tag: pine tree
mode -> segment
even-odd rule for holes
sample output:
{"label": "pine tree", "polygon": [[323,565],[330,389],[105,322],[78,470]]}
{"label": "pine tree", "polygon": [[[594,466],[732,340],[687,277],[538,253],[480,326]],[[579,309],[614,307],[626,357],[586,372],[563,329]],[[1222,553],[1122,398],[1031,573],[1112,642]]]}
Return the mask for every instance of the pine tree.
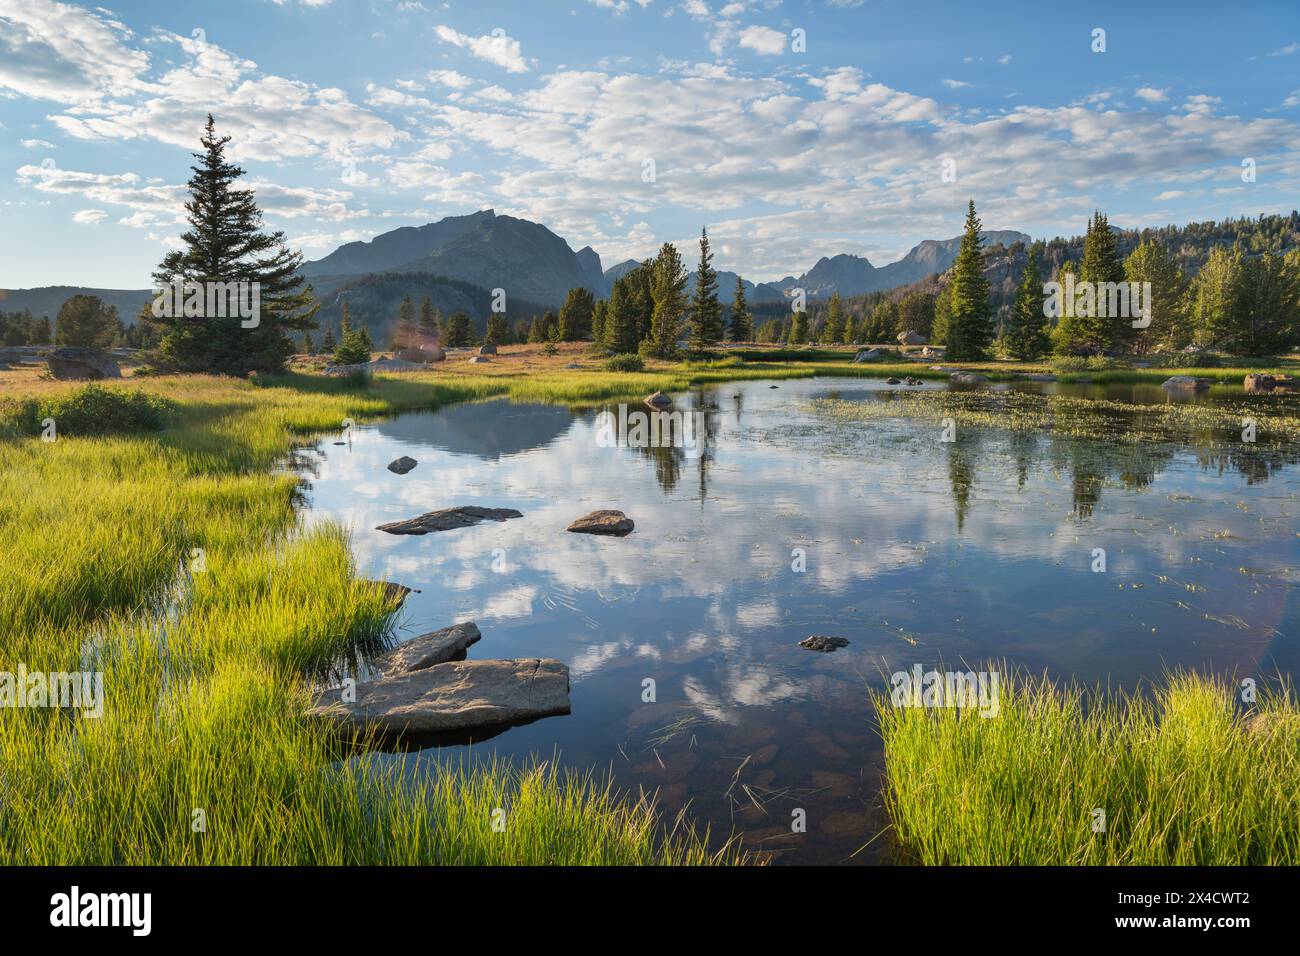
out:
{"label": "pine tree", "polygon": [[825,344],[840,344],[844,334],[844,322],[841,295],[836,291],[830,298],[827,308],[827,317],[819,340]]}
{"label": "pine tree", "polygon": [[509,334],[507,321],[505,315],[500,313],[491,313],[488,318],[484,340],[485,344],[502,345],[509,343]]}
{"label": "pine tree", "polygon": [[545,334],[539,317],[534,315],[528,328],[527,341],[530,344],[539,344],[545,341]]}
{"label": "pine tree", "polygon": [[686,308],[685,288],[688,277],[679,253],[671,243],[664,243],[653,265],[651,291],[653,306],[650,330],[647,338],[649,351],[655,356],[662,359],[671,358],[676,351],[682,315]]}
{"label": "pine tree", "polygon": [[413,327],[416,322],[415,306],[410,296],[408,295],[403,298],[399,308],[399,315],[398,319],[400,327]]}
{"label": "pine tree", "polygon": [[473,325],[467,313],[462,310],[458,310],[447,320],[446,337],[446,345],[450,347],[466,347],[473,344],[474,336]]}
{"label": "pine tree", "polygon": [[306,333],[304,333],[303,342],[303,346],[304,354],[311,355],[316,355],[316,350],[313,338],[309,332]]}
{"label": "pine tree", "polygon": [[1044,311],[1044,291],[1037,253],[1031,250],[1012,306],[1005,336],[1007,350],[1013,357],[1023,360],[1038,358],[1047,352],[1050,347],[1047,318]]}
{"label": "pine tree", "polygon": [[625,276],[618,279],[613,283],[606,315],[603,343],[610,351],[620,354],[637,352],[638,341],[637,312],[635,305],[636,293],[633,282]]}
{"label": "pine tree", "polygon": [[577,341],[590,339],[595,301],[591,292],[583,287],[576,287],[569,290],[559,315],[560,341]]}
{"label": "pine tree", "polygon": [[419,329],[423,335],[438,341],[442,337],[441,318],[438,312],[434,308],[431,301],[428,297],[424,297],[421,302],[418,323]]}
{"label": "pine tree", "polygon": [[99,349],[109,348],[116,344],[119,336],[120,324],[116,307],[107,305],[97,296],[79,294],[71,297],[62,304],[57,315],[55,329],[55,344],[59,346],[78,346]]}
{"label": "pine tree", "polygon": [[748,342],[753,340],[753,319],[747,308],[743,279],[738,275],[733,300],[730,324],[730,340],[734,342]]}
{"label": "pine tree", "polygon": [[1076,344],[1090,351],[1101,352],[1122,350],[1131,342],[1134,332],[1131,315],[1108,315],[1108,298],[1104,287],[1125,281],[1124,267],[1119,257],[1117,239],[1105,216],[1097,210],[1089,223],[1084,242],[1084,250],[1080,273],[1080,281],[1091,285],[1094,301],[1090,316],[1079,316],[1074,324]]}
{"label": "pine tree", "polygon": [[1163,243],[1145,238],[1124,262],[1125,279],[1131,283],[1151,283],[1150,301],[1142,303],[1149,311],[1150,325],[1138,331],[1134,341],[1134,350],[1141,353],[1159,349],[1180,349],[1192,341],[1192,329],[1186,305],[1187,282],[1177,264]]}
{"label": "pine tree", "polygon": [[322,343],[322,351],[327,354],[333,354],[336,348],[336,340],[332,330],[328,329],[324,332]]}
{"label": "pine tree", "polygon": [[800,309],[793,312],[792,321],[789,337],[789,344],[803,345],[808,343],[808,320],[806,310]]}
{"label": "pine tree", "polygon": [[170,315],[149,314],[149,319],[166,330],[159,348],[164,361],[181,370],[243,376],[250,371],[281,371],[294,348],[288,333],[312,328],[319,305],[299,273],[303,256],[288,249],[282,232],[262,232],[262,215],[251,190],[233,188],[245,170],[225,161],[224,151],[230,137],[217,137],[213,116],[209,115],[188,186],[191,195],[185,206],[190,227],[181,237],[184,246],[167,254],[153,275],[157,287],[170,287],[175,282],[221,283],[256,283],[260,300],[255,326],[243,327],[247,318],[231,314],[185,317],[183,309],[172,307]]}
{"label": "pine tree", "polygon": [[691,351],[702,352],[718,344],[723,336],[722,308],[718,298],[718,286],[717,275],[712,265],[712,255],[706,229],[702,229],[700,241],[700,256],[690,313],[689,328],[689,339]]}
{"label": "pine tree", "polygon": [[605,329],[608,307],[607,300],[597,300],[593,309],[592,322],[592,341],[598,344],[603,344],[605,337]]}
{"label": "pine tree", "polygon": [[993,313],[989,298],[989,281],[984,277],[981,250],[981,224],[972,199],[969,203],[964,234],[952,272],[947,335],[947,358],[956,361],[974,361],[982,359],[993,339]]}

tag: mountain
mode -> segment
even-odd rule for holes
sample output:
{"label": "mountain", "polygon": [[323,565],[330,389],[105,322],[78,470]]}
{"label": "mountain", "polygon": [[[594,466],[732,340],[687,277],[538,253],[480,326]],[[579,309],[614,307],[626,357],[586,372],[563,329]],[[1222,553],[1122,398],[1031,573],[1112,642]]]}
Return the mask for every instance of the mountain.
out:
{"label": "mountain", "polygon": [[588,288],[601,297],[607,294],[604,275],[599,254],[588,245],[576,253],[577,258],[584,275],[587,279]]}
{"label": "mountain", "polygon": [[152,302],[154,294],[152,290],[124,290],[63,286],[51,286],[28,289],[0,290],[0,312],[24,311],[29,310],[35,318],[48,317],[52,323],[56,319],[59,309],[66,300],[77,294],[97,296],[107,304],[117,308],[120,320],[128,324],[133,324],[143,306]]}
{"label": "mountain", "polygon": [[421,227],[404,227],[378,236],[369,242],[351,242],[322,259],[304,265],[302,273],[329,292],[337,291],[339,278],[381,273],[426,274],[469,283],[488,290],[505,289],[508,312],[513,299],[559,307],[572,287],[583,286],[601,292],[599,255],[587,248],[581,261],[566,241],[541,224],[498,214],[489,209],[467,216],[449,218]]}

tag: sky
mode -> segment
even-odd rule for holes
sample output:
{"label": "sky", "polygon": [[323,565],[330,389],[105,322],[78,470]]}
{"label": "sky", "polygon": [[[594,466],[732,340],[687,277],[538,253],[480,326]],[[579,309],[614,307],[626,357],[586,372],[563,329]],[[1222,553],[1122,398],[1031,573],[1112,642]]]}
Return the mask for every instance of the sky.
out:
{"label": "sky", "polygon": [[133,0],[103,7],[38,0],[0,0],[0,288],[64,285],[145,289],[153,268],[183,232],[184,184],[206,113],[212,111],[267,216],[311,260],[346,242],[485,208],[544,223],[577,250],[591,244],[605,265],[650,255],[662,241],[677,242],[690,266],[701,227],[708,227],[717,266],[761,282],[807,271],[822,256],[852,252],[883,266],[923,239],[957,236],[971,197],[987,229],[1019,229],[1037,237],[1081,234],[1094,208],[1125,228],[1289,211],[1300,203],[1300,5],[1291,0],[1234,4],[1196,0],[1076,4],[899,0],[474,0]]}

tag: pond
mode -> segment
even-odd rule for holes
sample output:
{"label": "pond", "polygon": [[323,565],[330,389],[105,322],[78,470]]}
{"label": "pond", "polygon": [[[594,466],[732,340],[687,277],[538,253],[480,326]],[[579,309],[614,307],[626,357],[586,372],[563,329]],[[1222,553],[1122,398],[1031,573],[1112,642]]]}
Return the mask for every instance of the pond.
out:
{"label": "pond", "polygon": [[[889,401],[927,402],[947,384],[894,388],[877,379],[819,379],[719,384],[674,396],[676,409],[700,417],[693,447],[612,448],[601,410],[618,414],[617,402],[585,410],[491,401],[402,416],[320,442],[305,471],[308,519],[335,518],[351,528],[358,565],[364,575],[417,587],[402,612],[399,640],[464,620],[476,620],[483,633],[470,658],[555,657],[571,668],[572,714],[517,727],[470,748],[483,757],[558,756],[564,766],[612,772],[620,789],[655,791],[669,815],[687,805],[694,820],[774,853],[776,861],[881,863],[893,859],[878,798],[883,761],[868,694],[887,688],[887,674],[921,665],[999,666],[1133,689],[1181,666],[1256,677],[1297,671],[1298,459],[1294,443],[1258,448],[1219,442],[1198,419],[1181,436],[1135,443],[1062,433],[958,425],[956,440],[944,441],[938,423],[889,410]],[[1162,412],[1173,401],[1234,408],[1247,400],[1235,386],[1180,400],[1153,386],[1024,384],[986,390],[976,403],[1059,394],[1103,401],[1101,417],[1120,428],[1131,404]],[[376,525],[466,503],[519,509],[524,518],[417,537],[386,535]],[[621,509],[636,521],[636,531],[623,539],[565,533],[572,519],[599,508]],[[463,760],[466,747],[366,758],[402,761],[418,774],[441,760]],[[824,654],[798,646],[812,634],[844,637],[849,646]],[[1252,397],[1250,408],[1296,415],[1294,398]],[[420,462],[404,477],[385,468],[401,454]],[[806,812],[806,833],[791,832],[794,811]],[[856,419],[854,402],[873,413]]]}

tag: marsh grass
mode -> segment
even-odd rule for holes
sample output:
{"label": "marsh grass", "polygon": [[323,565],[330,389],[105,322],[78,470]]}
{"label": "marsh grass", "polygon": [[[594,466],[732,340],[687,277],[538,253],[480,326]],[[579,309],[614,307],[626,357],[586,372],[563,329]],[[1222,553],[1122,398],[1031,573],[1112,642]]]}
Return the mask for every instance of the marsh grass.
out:
{"label": "marsh grass", "polygon": [[[11,434],[0,438],[0,671],[102,672],[105,712],[98,719],[55,709],[0,707],[0,862],[15,864],[730,863],[744,860],[731,842],[720,845],[677,820],[670,830],[648,798],[632,801],[593,776],[565,776],[549,763],[520,767],[463,763],[417,781],[396,761],[349,759],[337,737],[303,718],[312,685],[359,651],[390,642],[393,608],[378,586],[357,579],[346,532],[335,524],[300,526],[292,507],[297,481],[278,467],[307,435],[340,430],[343,422],[516,391],[532,396],[561,394],[559,378],[522,380],[378,378],[364,387],[311,376],[293,375],[253,383],[204,377],[152,378],[101,386],[109,394],[139,389],[170,410],[162,431],[40,441]],[[56,404],[73,391],[64,382],[27,384],[17,399]],[[626,385],[616,378],[574,389],[580,396]],[[492,810],[506,810],[504,831],[492,831]]]}
{"label": "marsh grass", "polygon": [[[1300,710],[1289,685],[1264,690],[1248,718],[1237,710],[1239,688],[1227,679],[1180,672],[1150,693],[1129,695],[1030,678],[1005,680],[998,716],[983,718],[974,710],[892,707],[887,693],[874,698],[885,748],[885,802],[902,847],[911,859],[930,865],[1294,865],[1300,861]],[[1093,832],[1096,809],[1105,811],[1105,829]]]}

